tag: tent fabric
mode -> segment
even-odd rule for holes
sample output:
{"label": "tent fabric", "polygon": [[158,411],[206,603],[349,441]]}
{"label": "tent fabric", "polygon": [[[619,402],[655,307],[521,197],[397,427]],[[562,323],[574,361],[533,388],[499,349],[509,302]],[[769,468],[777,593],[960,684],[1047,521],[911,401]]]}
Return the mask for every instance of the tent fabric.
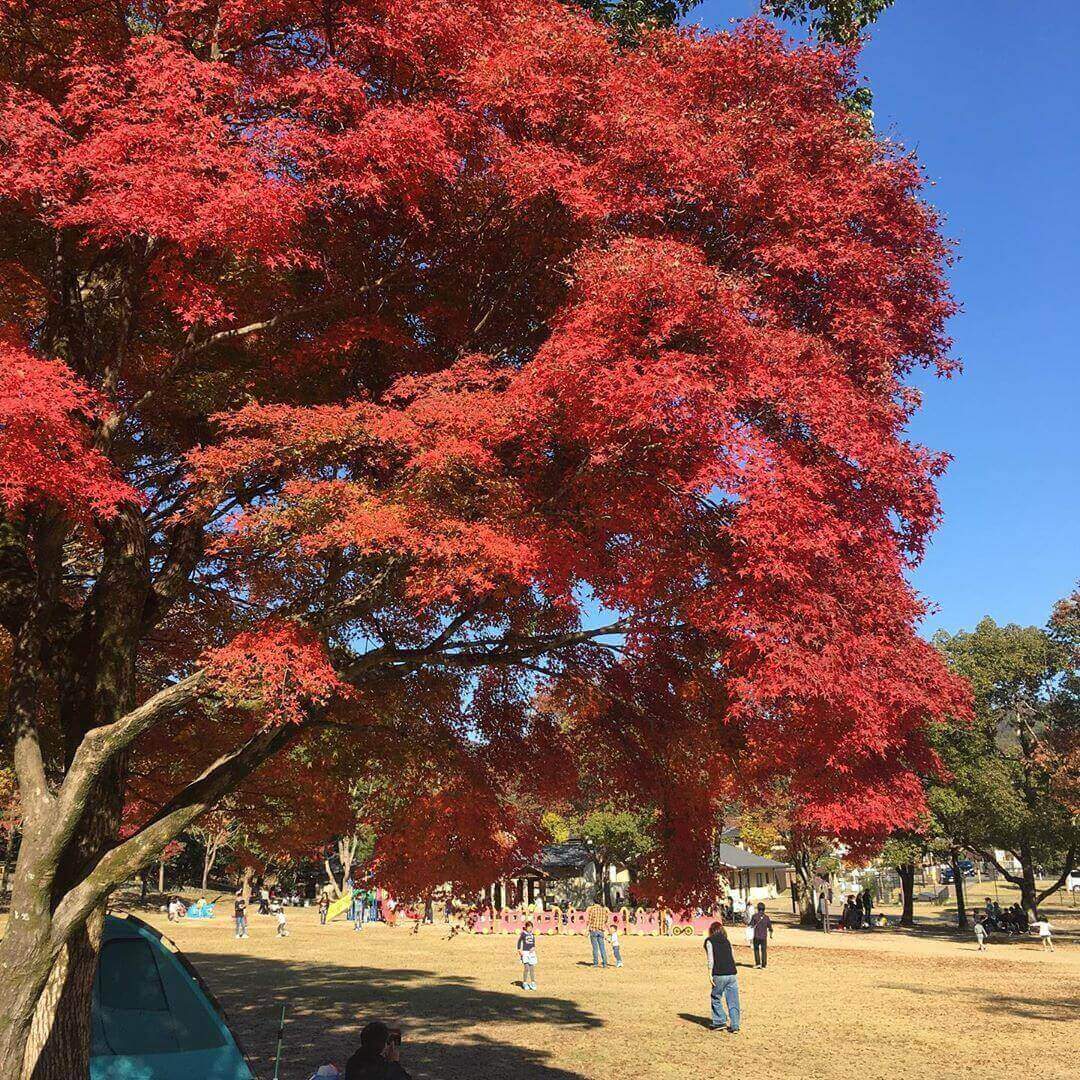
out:
{"label": "tent fabric", "polygon": [[169,951],[159,934],[135,918],[106,916],[101,953],[93,994],[92,1037],[90,1080],[251,1080],[255,1078],[222,1015],[194,972],[178,954]]}

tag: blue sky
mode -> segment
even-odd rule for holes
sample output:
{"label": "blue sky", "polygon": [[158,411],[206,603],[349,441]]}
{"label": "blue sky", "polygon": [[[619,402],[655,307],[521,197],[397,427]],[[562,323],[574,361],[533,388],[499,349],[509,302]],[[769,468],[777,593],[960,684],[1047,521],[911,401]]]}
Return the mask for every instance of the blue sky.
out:
{"label": "blue sky", "polygon": [[[946,217],[946,232],[959,244],[959,260],[952,274],[954,292],[964,309],[951,328],[965,372],[948,382],[924,379],[925,406],[911,428],[915,438],[956,458],[940,487],[945,517],[914,582],[940,609],[926,620],[925,631],[971,627],[986,613],[1000,622],[1044,623],[1054,601],[1069,592],[1080,575],[1080,440],[1077,421],[1080,387],[1076,321],[1080,306],[1080,76],[1075,54],[1080,35],[1080,4],[1062,0],[1026,5],[1014,0],[900,0],[879,19],[860,65],[874,93],[877,129],[916,150],[935,186],[928,195]],[[756,0],[704,0],[689,18],[713,29],[757,10]]]}

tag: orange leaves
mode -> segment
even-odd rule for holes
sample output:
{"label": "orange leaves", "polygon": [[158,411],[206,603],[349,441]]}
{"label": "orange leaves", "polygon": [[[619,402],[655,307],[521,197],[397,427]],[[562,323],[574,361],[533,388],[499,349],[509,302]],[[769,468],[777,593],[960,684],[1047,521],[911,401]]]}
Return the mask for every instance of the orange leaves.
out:
{"label": "orange leaves", "polygon": [[139,499],[139,494],[117,476],[106,457],[92,446],[93,423],[99,418],[100,399],[74,376],[70,368],[60,362],[42,359],[10,340],[0,340],[0,502],[10,511],[19,512],[51,502],[77,520],[92,522],[95,517],[111,515],[120,503]]}
{"label": "orange leaves", "polygon": [[313,634],[292,621],[269,619],[257,630],[241,633],[230,643],[214,651],[208,658],[208,669],[218,690],[227,701],[236,706],[257,709],[270,723],[299,723],[311,708],[327,704],[335,695],[348,695],[349,689],[336,675],[321,644]]}

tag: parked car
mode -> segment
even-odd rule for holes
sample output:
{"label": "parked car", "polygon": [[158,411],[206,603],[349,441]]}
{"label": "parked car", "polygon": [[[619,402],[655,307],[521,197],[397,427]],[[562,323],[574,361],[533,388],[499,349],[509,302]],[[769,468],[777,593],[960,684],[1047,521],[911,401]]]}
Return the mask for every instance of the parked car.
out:
{"label": "parked car", "polygon": [[1076,868],[1071,871],[1066,879],[1065,886],[1066,891],[1073,892],[1080,892],[1080,868]]}
{"label": "parked car", "polygon": [[[964,878],[971,878],[975,877],[975,867],[973,862],[967,858],[959,861],[959,867]],[[953,871],[951,866],[946,865],[939,868],[940,877],[941,883],[950,884],[953,882]]]}

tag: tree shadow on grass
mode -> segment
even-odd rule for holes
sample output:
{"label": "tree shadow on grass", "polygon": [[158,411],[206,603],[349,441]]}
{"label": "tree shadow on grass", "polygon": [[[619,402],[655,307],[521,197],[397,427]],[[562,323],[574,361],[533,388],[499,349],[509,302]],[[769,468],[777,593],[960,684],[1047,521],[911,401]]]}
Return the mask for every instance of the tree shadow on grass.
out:
{"label": "tree shadow on grass", "polygon": [[951,999],[956,996],[968,999],[983,1011],[1004,1017],[1075,1023],[1080,1020],[1080,1000],[1073,998],[1042,998],[1020,997],[996,993],[977,987],[954,987],[945,992],[917,985],[903,984],[880,984],[880,989],[897,990],[923,996],[946,996]]}
{"label": "tree shadow on grass", "polygon": [[531,1080],[584,1080],[581,1074],[546,1064],[549,1053],[501,1041],[490,1032],[501,1023],[550,1025],[556,1028],[595,1029],[604,1022],[570,1001],[533,992],[527,995],[479,988],[470,978],[438,975],[418,968],[373,969],[209,953],[187,954],[218,998],[260,1076],[271,1075],[281,1006],[287,1008],[282,1060],[282,1080],[306,1080],[320,1063],[335,1062],[341,1067],[358,1046],[360,1030],[369,1019],[380,1018],[401,1026],[404,1034],[402,1061],[415,1080],[491,1080],[522,1077]]}

